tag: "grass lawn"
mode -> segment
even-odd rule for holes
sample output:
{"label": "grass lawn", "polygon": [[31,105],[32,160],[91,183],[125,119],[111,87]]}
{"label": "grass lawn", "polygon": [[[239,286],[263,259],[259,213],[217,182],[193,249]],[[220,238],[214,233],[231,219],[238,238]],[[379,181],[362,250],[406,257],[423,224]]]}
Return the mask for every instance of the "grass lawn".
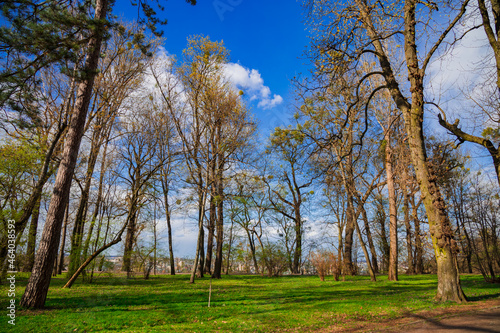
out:
{"label": "grass lawn", "polygon": [[[220,280],[212,280],[212,304],[208,309],[209,278],[198,279],[194,285],[189,284],[189,275],[153,276],[147,281],[139,278],[127,280],[123,277],[98,277],[93,284],[76,283],[71,289],[62,289],[65,280],[61,277],[53,278],[46,304],[47,309],[37,311],[17,310],[16,326],[7,325],[8,286],[0,285],[0,303],[3,310],[0,332],[207,332],[222,331],[245,332],[298,331],[312,331],[334,326],[345,327],[361,321],[376,322],[405,316],[409,314],[449,307],[459,308],[465,305],[433,303],[436,290],[436,275],[400,276],[400,282],[388,282],[386,276],[379,276],[377,283],[370,282],[369,277],[349,277],[343,282],[336,282],[331,278],[324,282],[315,276],[287,276],[279,278],[271,278],[256,276],[225,276]],[[465,292],[471,302],[478,303],[493,299],[500,300],[500,285],[485,283],[479,275],[464,275],[461,280]],[[27,278],[18,273],[16,296],[17,305],[27,283]]]}

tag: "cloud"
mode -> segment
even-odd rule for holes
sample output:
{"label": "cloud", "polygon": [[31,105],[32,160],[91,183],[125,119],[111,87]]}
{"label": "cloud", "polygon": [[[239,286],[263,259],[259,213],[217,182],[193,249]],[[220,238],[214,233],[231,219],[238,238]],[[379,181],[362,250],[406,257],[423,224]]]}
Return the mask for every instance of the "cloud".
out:
{"label": "cloud", "polygon": [[262,100],[258,103],[258,107],[260,107],[264,109],[268,109],[273,108],[283,102],[283,98],[279,95],[274,94],[272,99],[267,98],[267,99]]}
{"label": "cloud", "polygon": [[229,63],[224,66],[224,70],[227,77],[237,88],[242,90],[249,96],[251,101],[258,100],[258,107],[265,109],[270,109],[282,103],[283,99],[280,95],[274,94],[271,97],[271,91],[269,87],[264,85],[264,81],[258,70],[246,68],[236,63]]}

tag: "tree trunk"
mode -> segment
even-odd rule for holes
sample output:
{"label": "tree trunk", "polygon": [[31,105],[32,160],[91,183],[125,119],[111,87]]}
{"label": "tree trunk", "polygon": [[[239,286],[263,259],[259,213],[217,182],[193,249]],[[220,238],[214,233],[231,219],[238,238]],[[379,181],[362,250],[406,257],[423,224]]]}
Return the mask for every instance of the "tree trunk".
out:
{"label": "tree trunk", "polygon": [[377,208],[377,220],[380,227],[380,235],[382,255],[382,265],[381,270],[387,272],[389,264],[390,248],[388,240],[387,242],[386,227],[386,215],[383,204],[383,199],[384,198],[380,197],[380,202]]}
{"label": "tree trunk", "polygon": [[171,220],[171,210],[169,202],[169,193],[170,189],[169,186],[168,173],[163,167],[161,170],[162,174],[162,185],[164,200],[167,228],[168,237],[169,251],[170,271],[170,275],[175,275],[175,259],[173,251],[172,231]]}
{"label": "tree trunk", "polygon": [[356,220],[355,222],[355,226],[362,249],[364,253],[365,259],[367,266],[371,279],[371,281],[375,282],[376,281],[376,277],[370,261],[369,255],[364,241],[358,224]]}
{"label": "tree trunk", "polygon": [[34,264],[35,253],[36,241],[39,213],[41,201],[41,196],[37,202],[33,209],[29,231],[27,249],[27,260],[23,271],[27,272],[31,272]]}
{"label": "tree trunk", "polygon": [[[299,201],[295,206],[295,249],[293,261],[293,274],[300,274],[300,267],[302,255],[302,220],[301,216],[300,209],[301,202]],[[300,201],[300,189],[297,189],[297,195]]]}
{"label": "tree trunk", "polygon": [[217,205],[216,200],[215,186],[213,185],[211,190],[211,194],[209,206],[209,219],[207,229],[208,229],[207,246],[206,256],[205,263],[205,273],[210,274],[212,273],[212,261],[214,244],[215,228],[217,217]]}
{"label": "tree trunk", "polygon": [[416,42],[415,22],[416,0],[406,0],[404,14],[405,26],[405,55],[411,89],[411,104],[401,100],[400,94],[393,94],[394,100],[403,113],[407,132],[412,160],[424,205],[426,209],[430,231],[436,258],[438,275],[437,301],[443,301],[466,302],[466,297],[461,289],[457,261],[457,252],[458,248],[454,239],[451,224],[448,218],[445,204],[438,187],[435,176],[429,167],[426,152],[423,129],[424,107],[424,99],[423,72],[419,67]]}
{"label": "tree trunk", "polygon": [[217,279],[221,279],[223,256],[223,248],[224,236],[223,232],[224,218],[224,210],[223,206],[224,202],[224,192],[223,175],[223,171],[224,165],[221,158],[218,168],[217,177],[217,214],[216,231],[217,235],[216,242],[216,253],[214,269],[213,277]]}
{"label": "tree trunk", "polygon": [[[229,234],[228,251],[227,256],[226,271],[226,275],[229,275],[229,271],[231,254],[232,247],[233,233],[234,220],[232,218],[231,220],[231,225]],[[258,272],[258,266],[256,266],[257,274]]]}
{"label": "tree trunk", "polygon": [[388,279],[390,281],[398,281],[398,246],[397,223],[397,211],[396,194],[393,168],[391,140],[391,134],[392,130],[388,128],[385,135],[385,163],[387,178],[387,183],[389,203],[390,235],[390,251],[389,256]]}
{"label": "tree trunk", "polygon": [[[409,201],[409,197],[410,195],[404,183],[402,188],[405,190],[403,201],[404,211],[405,216],[404,221],[406,229],[407,256],[407,262],[408,268],[405,274],[412,275],[415,273],[413,253],[412,238],[411,226],[410,222]],[[405,173],[405,170],[402,171]]]}
{"label": "tree trunk", "polygon": [[375,247],[371,233],[368,219],[366,211],[363,206],[362,209],[362,214],[365,227],[365,231],[367,236],[369,246],[371,254],[372,268],[376,275],[379,271],[377,257],[377,255]]}
{"label": "tree trunk", "polygon": [[136,231],[138,210],[135,206],[135,200],[132,200],[130,210],[132,214],[128,221],[127,228],[127,232],[125,242],[123,258],[123,262],[122,271],[125,271],[127,274],[127,278],[132,278],[132,255],[135,238]]}
{"label": "tree trunk", "polygon": [[50,282],[52,270],[57,253],[65,210],[68,203],[71,184],[82,136],[96,72],[100,53],[102,38],[105,32],[104,22],[108,5],[108,0],[96,0],[95,19],[100,21],[96,26],[88,45],[89,54],[84,65],[84,75],[78,86],[77,97],[61,161],[57,175],[44,229],[35,261],[34,267],[26,288],[19,305],[26,308],[43,308],[44,306]]}
{"label": "tree trunk", "polygon": [[[71,277],[79,266],[82,256],[82,245],[85,225],[87,217],[89,196],[93,175],[99,152],[102,139],[101,138],[102,126],[97,126],[93,133],[91,147],[85,179],[84,187],[82,191],[79,205],[75,219],[71,241],[70,260],[68,270],[68,276]],[[84,253],[83,258],[87,257]],[[89,236],[91,235],[91,229]],[[87,250],[88,248],[88,242],[87,245]]]}
{"label": "tree trunk", "polygon": [[412,211],[412,216],[415,229],[415,274],[423,274],[423,248],[421,236],[420,224],[420,220],[418,216],[418,208],[420,204],[415,204],[415,197],[411,195]]}
{"label": "tree trunk", "polygon": [[199,196],[199,212],[198,225],[199,229],[197,243],[195,258],[193,265],[190,279],[190,283],[194,283],[195,279],[196,272],[200,255],[200,249],[203,245],[203,221],[205,213],[205,192],[200,188],[198,192]]}
{"label": "tree trunk", "polygon": [[175,259],[173,251],[172,233],[171,220],[171,215],[170,208],[168,204],[168,199],[167,197],[165,198],[166,202],[166,217],[168,237],[169,250],[170,268],[170,275],[175,275]]}
{"label": "tree trunk", "polygon": [[63,227],[62,232],[62,238],[57,268],[58,268],[57,273],[58,274],[62,274],[62,273],[64,266],[64,252],[66,240],[66,234],[69,217],[69,204],[66,209],[65,218]]}
{"label": "tree trunk", "polygon": [[198,278],[202,278],[204,277],[205,255],[205,248],[204,243],[205,239],[204,234],[204,229],[202,228],[200,232],[201,241],[199,251],[200,251],[199,254],[198,271],[197,276]]}
{"label": "tree trunk", "polygon": [[347,208],[345,230],[344,244],[343,263],[343,270],[344,274],[349,275],[354,275],[354,269],[352,261],[352,251],[354,231],[355,228],[353,220],[354,216],[353,197],[348,190],[347,197]]}

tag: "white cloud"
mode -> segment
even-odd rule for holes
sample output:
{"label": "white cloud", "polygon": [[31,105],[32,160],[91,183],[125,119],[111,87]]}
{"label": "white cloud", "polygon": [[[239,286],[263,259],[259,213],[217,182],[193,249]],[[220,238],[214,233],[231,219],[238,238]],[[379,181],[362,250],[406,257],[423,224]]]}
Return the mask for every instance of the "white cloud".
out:
{"label": "white cloud", "polygon": [[279,95],[274,94],[272,99],[267,98],[267,99],[262,100],[258,103],[258,107],[260,107],[264,109],[269,109],[274,107],[282,103],[283,102],[283,98]]}
{"label": "white cloud", "polygon": [[269,87],[264,85],[264,81],[258,70],[246,68],[236,63],[229,63],[224,66],[224,70],[228,79],[239,89],[243,90],[247,94],[248,94],[251,101],[257,100],[259,101],[258,106],[264,109],[270,109],[282,103],[284,99],[279,95],[273,94],[271,97],[271,91]]}

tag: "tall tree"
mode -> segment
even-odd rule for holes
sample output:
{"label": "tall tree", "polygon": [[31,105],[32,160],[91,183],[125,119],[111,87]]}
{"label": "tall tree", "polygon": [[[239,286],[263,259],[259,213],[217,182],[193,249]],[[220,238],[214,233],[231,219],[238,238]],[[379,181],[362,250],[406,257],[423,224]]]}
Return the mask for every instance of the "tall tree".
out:
{"label": "tall tree", "polygon": [[[440,3],[440,15],[436,14],[438,7],[437,3],[429,6],[416,0],[405,0],[404,3],[394,2],[388,5],[380,2],[356,0],[339,3],[335,3],[311,0],[307,2],[311,9],[311,21],[321,33],[313,38],[311,54],[318,65],[327,64],[327,70],[337,74],[358,69],[361,62],[366,59],[376,61],[378,68],[366,72],[358,82],[361,87],[364,80],[373,76],[380,76],[385,83],[373,89],[365,104],[369,104],[373,96],[381,90],[388,90],[394,103],[403,115],[413,164],[427,214],[438,270],[438,283],[436,301],[446,301],[465,302],[466,298],[461,288],[457,263],[457,247],[444,202],[435,176],[429,168],[423,130],[425,96],[424,91],[424,78],[430,62],[453,28],[465,13],[468,1],[464,1],[458,9],[446,2]],[[398,60],[391,56],[398,53],[398,49],[390,49],[391,45],[397,45],[401,35],[403,47],[401,54],[406,66],[409,85],[397,75]],[[424,29],[433,25],[432,32],[441,31],[437,34],[431,35]],[[451,18],[444,20],[442,15],[444,11]],[[397,42],[392,44],[387,43],[392,39]],[[430,41],[432,47],[426,48]]]}
{"label": "tall tree", "polygon": [[[106,44],[106,56],[100,60],[99,70],[94,87],[86,126],[90,132],[90,150],[85,158],[87,166],[83,182],[83,186],[79,205],[75,219],[71,240],[70,262],[68,269],[68,276],[72,276],[80,264],[80,259],[83,243],[83,238],[89,207],[89,196],[95,167],[102,147],[109,138],[111,131],[120,112],[133,91],[137,91],[144,77],[145,70],[152,59],[131,44],[137,27],[129,25],[114,32]],[[150,52],[155,52],[158,44],[159,39],[147,39]]]}
{"label": "tall tree", "polygon": [[[87,24],[84,31],[88,32],[88,41],[86,45],[87,56],[79,72],[77,94],[62,156],[58,171],[42,237],[35,261],[34,267],[21,301],[20,305],[29,308],[40,308],[44,307],[50,281],[50,277],[56,256],[60,237],[62,223],[66,206],[68,202],[70,188],[79,149],[84,128],[100,54],[102,42],[112,25],[106,20],[108,13],[114,3],[107,0],[97,0],[94,5],[94,14],[92,18],[83,17]],[[140,2],[148,20],[148,26],[154,30],[156,19],[154,10],[143,1]],[[31,54],[45,54],[45,49],[35,49]],[[66,10],[67,17],[71,17],[70,12]],[[196,0],[187,0],[194,5]],[[137,34],[139,46],[141,36]],[[48,3],[60,3],[55,0]],[[58,35],[60,29],[53,34]]]}
{"label": "tall tree", "polygon": [[78,85],[77,97],[69,128],[60,166],[58,171],[42,237],[35,261],[33,271],[20,304],[28,308],[40,308],[44,306],[50,280],[50,276],[57,253],[62,223],[66,206],[68,202],[70,187],[82,136],[99,57],[102,41],[106,31],[105,25],[108,8],[108,0],[97,0],[95,10],[95,26],[87,46],[89,53],[81,72],[85,73]]}
{"label": "tall tree", "polygon": [[274,210],[280,214],[285,218],[293,222],[294,236],[293,259],[291,267],[292,273],[297,274],[301,272],[303,246],[304,220],[304,205],[310,192],[305,189],[311,186],[314,178],[306,176],[308,167],[308,158],[309,154],[306,143],[304,141],[305,135],[299,131],[290,128],[278,128],[272,133],[268,150],[270,152],[274,152],[278,159],[282,163],[276,173],[278,183],[274,189],[268,181],[269,195],[269,199]]}

